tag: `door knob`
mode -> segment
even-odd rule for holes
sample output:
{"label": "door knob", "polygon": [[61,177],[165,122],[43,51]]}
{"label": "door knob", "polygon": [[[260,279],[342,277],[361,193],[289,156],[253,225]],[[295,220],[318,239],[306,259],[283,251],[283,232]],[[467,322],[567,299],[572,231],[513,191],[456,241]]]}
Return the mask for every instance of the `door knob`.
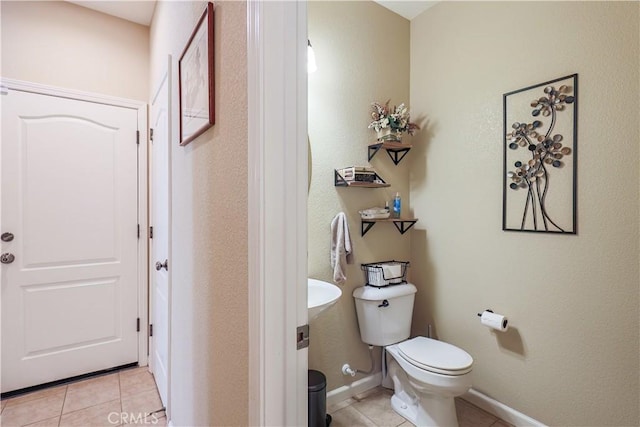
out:
{"label": "door knob", "polygon": [[12,263],[15,259],[15,257],[13,254],[9,253],[2,253],[4,254],[0,255],[0,262],[4,264],[8,264]]}
{"label": "door knob", "polygon": [[5,232],[0,236],[0,240],[1,240],[4,242],[9,242],[13,240],[14,239],[14,235],[11,233]]}
{"label": "door knob", "polygon": [[163,264],[159,261],[156,262],[155,267],[157,271],[159,271],[164,268],[164,269],[168,271],[168,261],[166,258]]}

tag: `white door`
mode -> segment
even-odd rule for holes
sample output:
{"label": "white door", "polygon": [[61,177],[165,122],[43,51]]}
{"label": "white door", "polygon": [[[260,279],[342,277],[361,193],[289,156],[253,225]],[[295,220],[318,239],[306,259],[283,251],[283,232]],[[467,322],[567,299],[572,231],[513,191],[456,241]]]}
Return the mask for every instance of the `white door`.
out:
{"label": "white door", "polygon": [[151,126],[153,130],[152,143],[152,167],[151,196],[152,200],[151,223],[153,230],[151,245],[152,254],[151,259],[151,317],[153,332],[151,339],[151,350],[150,365],[164,406],[168,408],[169,382],[169,330],[170,308],[170,278],[169,269],[171,268],[169,252],[170,190],[170,170],[169,165],[170,141],[170,108],[169,95],[170,91],[169,64],[163,79],[152,103],[151,112]]}
{"label": "white door", "polygon": [[1,213],[2,253],[13,255],[13,263],[2,263],[2,359],[1,374],[2,392],[10,391],[138,361],[138,179],[137,110],[66,98],[10,90],[0,97],[2,109],[1,170]]}

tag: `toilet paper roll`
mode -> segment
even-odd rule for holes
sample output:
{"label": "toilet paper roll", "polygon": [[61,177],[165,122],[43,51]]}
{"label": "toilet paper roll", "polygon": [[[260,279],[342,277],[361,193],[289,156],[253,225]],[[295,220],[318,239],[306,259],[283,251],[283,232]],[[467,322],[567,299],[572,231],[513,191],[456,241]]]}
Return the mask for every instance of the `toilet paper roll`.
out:
{"label": "toilet paper roll", "polygon": [[488,311],[484,311],[481,316],[481,323],[485,326],[500,331],[506,331],[508,328],[508,320],[505,316],[495,313]]}

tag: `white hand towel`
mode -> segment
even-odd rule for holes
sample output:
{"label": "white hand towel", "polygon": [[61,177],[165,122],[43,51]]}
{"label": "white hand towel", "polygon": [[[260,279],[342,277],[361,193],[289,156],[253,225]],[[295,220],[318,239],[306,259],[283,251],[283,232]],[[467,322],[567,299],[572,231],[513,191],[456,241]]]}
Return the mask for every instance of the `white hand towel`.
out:
{"label": "white hand towel", "polygon": [[381,265],[383,273],[383,278],[391,283],[396,284],[402,282],[402,269],[401,264],[397,263],[393,264],[390,263],[386,264]]}
{"label": "white hand towel", "polygon": [[346,265],[353,263],[353,257],[352,246],[346,216],[343,212],[339,212],[334,218],[331,223],[331,265],[334,270],[333,278],[335,282],[339,284],[346,281]]}

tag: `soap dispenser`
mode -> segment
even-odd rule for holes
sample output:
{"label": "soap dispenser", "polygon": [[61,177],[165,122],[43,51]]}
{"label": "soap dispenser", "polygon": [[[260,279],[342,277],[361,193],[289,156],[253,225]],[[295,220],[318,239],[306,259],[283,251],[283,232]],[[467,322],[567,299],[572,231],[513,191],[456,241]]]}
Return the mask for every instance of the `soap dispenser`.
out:
{"label": "soap dispenser", "polygon": [[396,218],[400,218],[401,214],[401,198],[399,192],[397,192],[394,198],[393,203],[393,217]]}

